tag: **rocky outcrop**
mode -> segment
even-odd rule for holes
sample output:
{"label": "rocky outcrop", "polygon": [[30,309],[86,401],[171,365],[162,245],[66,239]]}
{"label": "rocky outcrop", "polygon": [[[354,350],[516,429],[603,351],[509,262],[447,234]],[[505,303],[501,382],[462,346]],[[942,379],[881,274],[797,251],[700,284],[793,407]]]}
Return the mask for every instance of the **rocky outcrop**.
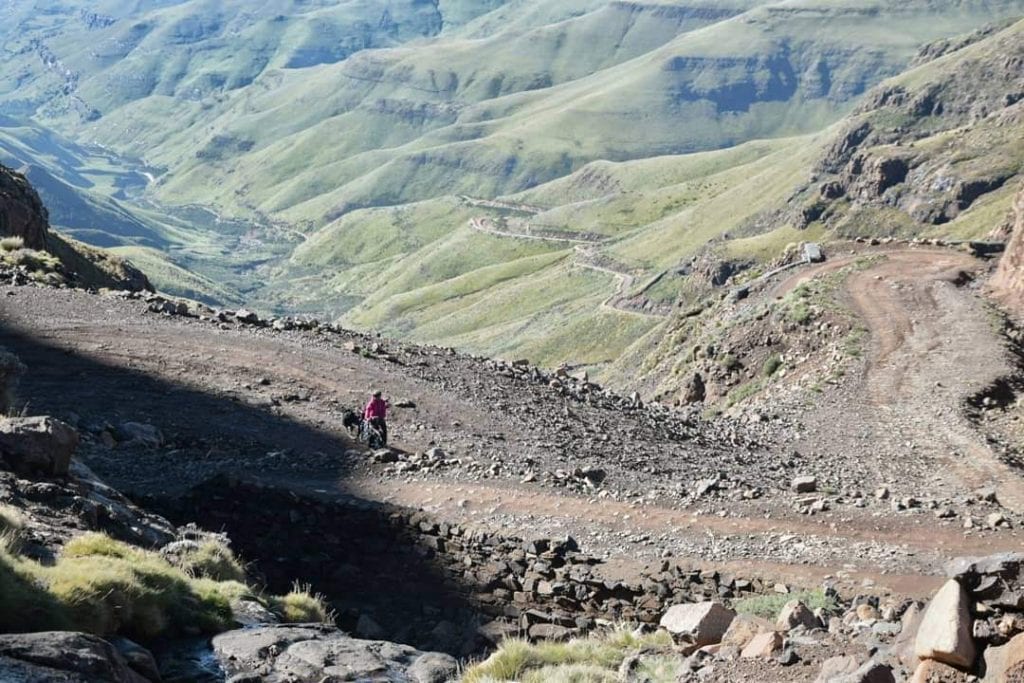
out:
{"label": "rocky outcrop", "polygon": [[1009,307],[1019,313],[1024,311],[1024,185],[1022,185],[1014,203],[1012,221],[1012,228],[1006,250],[992,279],[991,285],[995,294]]}
{"label": "rocky outcrop", "polygon": [[439,653],[424,653],[407,646],[386,642],[354,639],[331,627],[309,626],[266,626],[254,629],[228,632],[213,639],[214,654],[224,671],[235,680],[256,680],[268,682],[313,683],[326,680],[361,681],[368,683],[445,683],[457,672],[458,664],[451,656]]}
{"label": "rocky outcrop", "polygon": [[156,679],[144,677],[132,669],[127,661],[115,647],[101,638],[88,634],[68,632],[44,632],[38,633],[0,635],[0,681],[59,681],[67,683],[93,683],[100,680],[109,683],[150,683]]}
{"label": "rocky outcrop", "polygon": [[[1007,160],[1007,151],[1020,136],[1024,120],[1024,25],[1020,23],[1000,31],[989,29],[967,39],[943,41],[922,53],[924,61],[944,55],[942,67],[923,71],[917,79],[898,78],[875,88],[827,146],[815,169],[823,174],[808,194],[817,200],[792,211],[800,226],[819,219],[830,227],[860,231],[898,228],[905,231],[948,223],[981,199],[1020,175],[1019,162]],[[878,215],[858,215],[857,208],[876,209]],[[899,217],[891,211],[896,208],[906,215]]]}
{"label": "rocky outcrop", "polygon": [[47,212],[39,196],[23,175],[0,164],[0,236],[18,237],[23,240],[26,247],[39,250],[46,250],[49,227]]}
{"label": "rocky outcrop", "polygon": [[79,444],[79,435],[72,427],[51,417],[39,417],[13,418],[0,418],[0,457],[5,460],[10,469],[22,474],[40,473],[48,476],[61,477],[67,475],[72,457]]}

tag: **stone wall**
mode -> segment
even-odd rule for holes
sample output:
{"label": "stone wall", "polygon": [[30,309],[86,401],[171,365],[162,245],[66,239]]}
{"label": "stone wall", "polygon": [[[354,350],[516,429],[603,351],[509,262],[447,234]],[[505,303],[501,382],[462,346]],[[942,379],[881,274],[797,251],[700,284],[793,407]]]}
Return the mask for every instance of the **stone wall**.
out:
{"label": "stone wall", "polygon": [[272,591],[284,591],[294,580],[311,583],[314,590],[324,593],[337,611],[339,626],[362,637],[392,640],[422,648],[464,655],[479,652],[507,635],[560,639],[584,632],[605,620],[656,624],[669,604],[712,598],[724,600],[765,588],[759,581],[694,570],[665,561],[628,583],[607,579],[600,561],[580,551],[572,538],[523,540],[447,523],[422,512],[354,499],[320,499],[298,496],[294,492],[221,477],[203,484],[182,498],[146,501],[177,523],[197,522],[205,528],[226,531],[244,559],[260,558],[254,567]]}

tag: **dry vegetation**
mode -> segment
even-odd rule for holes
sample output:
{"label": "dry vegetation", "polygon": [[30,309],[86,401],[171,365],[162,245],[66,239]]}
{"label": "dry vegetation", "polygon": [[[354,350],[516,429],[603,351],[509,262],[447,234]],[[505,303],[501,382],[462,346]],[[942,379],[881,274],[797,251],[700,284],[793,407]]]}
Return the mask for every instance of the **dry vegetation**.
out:
{"label": "dry vegetation", "polygon": [[263,597],[243,582],[244,570],[228,549],[203,546],[191,559],[191,572],[175,566],[157,552],[144,550],[113,539],[101,533],[87,533],[69,541],[53,566],[46,566],[18,554],[16,540],[20,516],[0,509],[0,525],[11,531],[0,549],[0,602],[6,606],[0,613],[0,631],[7,632],[71,629],[107,636],[119,634],[146,641],[160,636],[218,632],[234,627],[232,604],[241,600],[255,600],[277,611],[284,620],[299,622],[328,621],[330,616],[320,597],[297,590],[283,597]]}

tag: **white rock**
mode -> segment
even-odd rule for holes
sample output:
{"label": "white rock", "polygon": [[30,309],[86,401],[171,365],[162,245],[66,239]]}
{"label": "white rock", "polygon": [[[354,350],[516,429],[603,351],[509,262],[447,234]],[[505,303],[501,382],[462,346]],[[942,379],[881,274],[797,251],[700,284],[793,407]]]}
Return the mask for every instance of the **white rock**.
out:
{"label": "white rock", "polygon": [[676,636],[683,636],[699,646],[719,643],[737,614],[718,603],[709,601],[700,603],[684,604],[672,606],[661,619],[660,626]]}
{"label": "white rock", "polygon": [[922,659],[931,659],[968,669],[974,663],[976,652],[972,634],[972,623],[969,611],[969,599],[965,591],[957,581],[949,580],[935,595],[926,610],[915,640],[915,655]]}

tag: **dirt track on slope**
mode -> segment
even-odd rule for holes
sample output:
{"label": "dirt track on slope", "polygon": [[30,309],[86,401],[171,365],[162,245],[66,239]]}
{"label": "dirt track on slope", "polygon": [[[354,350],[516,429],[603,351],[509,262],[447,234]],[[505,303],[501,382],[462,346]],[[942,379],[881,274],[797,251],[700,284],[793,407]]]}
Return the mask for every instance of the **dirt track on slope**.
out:
{"label": "dirt track on slope", "polygon": [[[96,433],[96,423],[149,422],[163,430],[168,444],[157,450],[104,447],[96,437],[87,439],[83,455],[99,473],[129,491],[166,493],[185,489],[220,470],[310,490],[421,506],[440,515],[525,536],[574,535],[586,549],[628,568],[669,554],[758,574],[797,577],[813,583],[828,575],[856,584],[865,577],[904,592],[927,592],[932,585],[920,576],[937,574],[946,557],[1019,547],[1017,530],[963,532],[960,519],[938,520],[930,509],[890,514],[888,501],[869,501],[861,508],[840,496],[829,510],[812,517],[797,513],[785,484],[796,471],[781,463],[791,448],[787,434],[770,424],[752,433],[734,425],[701,425],[697,434],[672,436],[634,416],[565,401],[547,388],[498,375],[485,362],[432,350],[401,355],[397,363],[346,351],[343,339],[322,335],[231,328],[152,314],[142,304],[55,290],[18,287],[0,301],[0,343],[18,353],[31,368],[22,392],[36,411],[76,420],[87,433]],[[886,259],[850,276],[845,290],[872,333],[863,373],[801,414],[801,450],[826,452],[861,469],[865,488],[884,482],[898,494],[948,500],[997,482],[1003,503],[1016,507],[1021,487],[1019,475],[1001,465],[962,415],[961,399],[1010,370],[1008,359],[975,294],[953,283],[958,271],[980,267],[972,258],[946,250],[889,250]],[[392,398],[412,400],[416,408],[394,411],[393,444],[409,453],[438,445],[461,458],[462,466],[404,475],[368,462],[338,428],[341,412],[380,385]],[[599,466],[607,471],[606,493],[573,493],[546,480],[522,483],[524,474]],[[733,489],[693,498],[692,483],[717,472],[741,482]],[[845,258],[793,274],[772,292],[777,295],[806,278],[840,268]],[[800,466],[827,480],[833,460],[809,461]],[[748,501],[733,495],[754,482],[765,488],[762,496]]]}

